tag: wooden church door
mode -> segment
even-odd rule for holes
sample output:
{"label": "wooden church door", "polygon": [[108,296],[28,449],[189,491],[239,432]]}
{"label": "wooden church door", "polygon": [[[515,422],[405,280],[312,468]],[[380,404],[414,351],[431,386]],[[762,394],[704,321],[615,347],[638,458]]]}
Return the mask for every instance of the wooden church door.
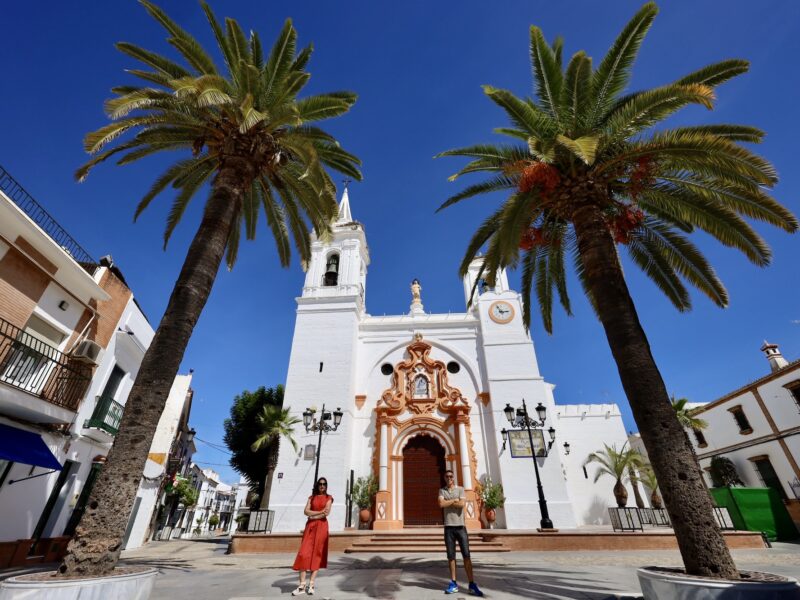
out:
{"label": "wooden church door", "polygon": [[403,451],[403,498],[404,526],[439,526],[443,525],[442,510],[438,505],[438,494],[444,482],[445,463],[444,448],[430,436],[419,435],[409,440]]}

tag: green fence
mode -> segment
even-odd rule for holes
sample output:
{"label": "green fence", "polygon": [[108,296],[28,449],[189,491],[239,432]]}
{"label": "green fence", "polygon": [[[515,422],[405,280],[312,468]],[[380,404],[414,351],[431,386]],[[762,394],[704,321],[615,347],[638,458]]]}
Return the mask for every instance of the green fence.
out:
{"label": "green fence", "polygon": [[800,536],[788,512],[781,499],[775,490],[768,488],[716,488],[710,489],[711,494],[717,505],[727,507],[737,530],[760,531],[764,533],[770,541],[794,540]]}

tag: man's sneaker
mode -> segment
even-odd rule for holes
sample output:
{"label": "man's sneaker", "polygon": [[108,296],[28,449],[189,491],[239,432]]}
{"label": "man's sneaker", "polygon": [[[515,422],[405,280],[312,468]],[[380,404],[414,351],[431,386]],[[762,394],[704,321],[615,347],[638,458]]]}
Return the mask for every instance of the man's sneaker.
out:
{"label": "man's sneaker", "polygon": [[476,583],[470,581],[469,586],[469,593],[475,596],[482,597],[484,596],[483,592],[479,589]]}
{"label": "man's sneaker", "polygon": [[445,591],[446,594],[453,594],[458,592],[459,590],[456,582],[455,581],[451,581]]}

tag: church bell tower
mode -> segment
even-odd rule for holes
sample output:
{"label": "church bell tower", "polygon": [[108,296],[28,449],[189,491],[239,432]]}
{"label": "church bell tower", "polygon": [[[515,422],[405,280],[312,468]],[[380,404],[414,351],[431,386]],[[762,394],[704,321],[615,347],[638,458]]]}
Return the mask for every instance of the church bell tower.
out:
{"label": "church bell tower", "polygon": [[[283,407],[289,409],[292,416],[300,418],[307,409],[313,409],[315,422],[321,416],[323,405],[326,413],[339,409],[345,414],[337,430],[323,434],[319,465],[319,477],[326,477],[329,483],[329,492],[336,500],[330,522],[336,524],[344,523],[343,507],[351,460],[350,433],[353,427],[359,324],[365,312],[365,288],[369,254],[363,225],[352,218],[348,191],[345,187],[339,208],[338,217],[331,227],[332,232],[328,239],[312,238],[310,261],[307,265],[304,286],[297,300],[296,322],[286,382]],[[282,443],[275,477],[271,490],[270,509],[275,510],[273,531],[296,531],[302,529],[305,522],[303,508],[313,487],[319,434],[300,423],[293,428],[300,451],[295,453],[290,445]]]}
{"label": "church bell tower", "polygon": [[332,239],[325,241],[314,239],[311,246],[312,254],[306,272],[306,277],[301,298],[316,299],[353,297],[360,310],[364,310],[366,275],[366,271],[369,264],[369,254],[363,225],[352,218],[348,191],[345,187],[339,209],[338,218],[332,225]]}

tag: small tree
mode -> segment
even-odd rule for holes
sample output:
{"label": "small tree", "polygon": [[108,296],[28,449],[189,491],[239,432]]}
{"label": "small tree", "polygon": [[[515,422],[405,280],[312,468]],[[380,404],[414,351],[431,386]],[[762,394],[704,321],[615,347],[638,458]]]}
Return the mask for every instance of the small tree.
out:
{"label": "small tree", "polygon": [[636,450],[632,448],[625,449],[626,442],[620,450],[616,450],[616,445],[609,446],[604,443],[604,449],[590,454],[583,464],[597,463],[599,467],[594,478],[595,483],[604,475],[612,476],[616,480],[613,490],[618,507],[626,507],[628,494],[623,482],[629,479],[628,468],[641,466],[643,460],[641,454]]}
{"label": "small tree", "polygon": [[371,507],[373,499],[378,490],[378,484],[373,474],[366,477],[359,477],[354,484],[351,492],[351,496],[353,501],[359,509],[367,509]]}
{"label": "small tree", "polygon": [[267,469],[263,491],[260,503],[260,509],[264,510],[268,509],[273,475],[278,463],[280,443],[281,439],[287,440],[296,452],[299,446],[293,436],[295,425],[303,421],[299,418],[291,415],[290,410],[270,405],[264,405],[256,420],[259,434],[257,438],[251,445],[251,450],[255,453],[265,447],[269,448],[267,459]]}
{"label": "small tree", "polygon": [[196,505],[199,494],[197,490],[193,487],[188,479],[181,477],[177,477],[171,493],[177,497],[179,503],[183,504],[186,508]]}
{"label": "small tree", "polygon": [[704,420],[695,416],[697,412],[698,408],[690,409],[686,409],[686,404],[689,402],[687,398],[677,398],[673,395],[671,398],[671,403],[679,422],[685,429],[702,430],[708,428],[708,423]]}
{"label": "small tree", "polygon": [[216,528],[219,524],[220,520],[219,516],[215,513],[210,516],[208,520],[208,524],[210,529]]}
{"label": "small tree", "polygon": [[659,509],[663,508],[662,500],[658,492],[658,482],[654,471],[649,463],[646,463],[640,467],[639,472],[640,480],[651,493],[650,499],[652,508]]}
{"label": "small tree", "polygon": [[716,456],[712,458],[710,465],[710,474],[714,488],[715,487],[745,486],[744,482],[739,477],[735,464],[729,458],[722,456]]}
{"label": "small tree", "polygon": [[257,419],[265,406],[282,407],[284,391],[282,384],[269,388],[262,386],[253,391],[243,391],[234,398],[229,417],[224,422],[224,442],[231,452],[230,464],[235,470],[246,478],[252,492],[262,498],[268,470],[269,456],[272,449],[272,444],[265,445],[256,451],[252,451],[252,444],[261,436],[261,428]]}

